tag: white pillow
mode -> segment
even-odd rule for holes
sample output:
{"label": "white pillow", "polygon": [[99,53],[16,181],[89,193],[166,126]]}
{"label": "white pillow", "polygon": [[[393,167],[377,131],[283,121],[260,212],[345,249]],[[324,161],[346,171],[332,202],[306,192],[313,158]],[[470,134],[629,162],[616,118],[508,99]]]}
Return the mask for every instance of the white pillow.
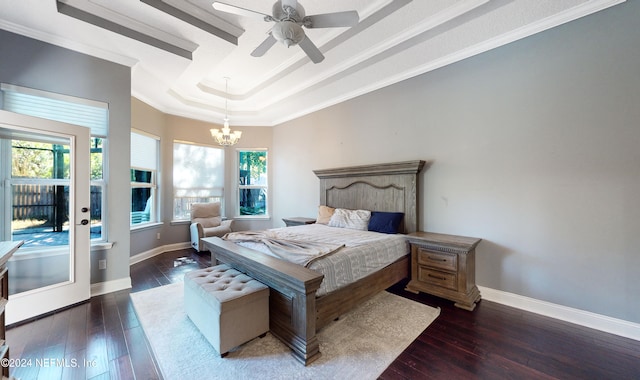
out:
{"label": "white pillow", "polygon": [[359,230],[368,230],[368,224],[371,216],[371,212],[367,210],[352,210],[336,208],[327,226],[334,227],[347,228]]}

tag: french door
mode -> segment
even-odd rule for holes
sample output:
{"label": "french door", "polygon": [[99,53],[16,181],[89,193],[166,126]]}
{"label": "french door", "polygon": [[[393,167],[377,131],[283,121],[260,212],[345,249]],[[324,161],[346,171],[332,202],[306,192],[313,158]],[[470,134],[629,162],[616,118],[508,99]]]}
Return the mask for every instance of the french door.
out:
{"label": "french door", "polygon": [[5,240],[24,240],[24,244],[8,262],[9,276],[9,301],[6,308],[6,323],[11,324],[86,300],[90,297],[90,138],[89,128],[7,112],[0,110],[0,177],[0,195],[4,198],[1,207],[0,236]]}

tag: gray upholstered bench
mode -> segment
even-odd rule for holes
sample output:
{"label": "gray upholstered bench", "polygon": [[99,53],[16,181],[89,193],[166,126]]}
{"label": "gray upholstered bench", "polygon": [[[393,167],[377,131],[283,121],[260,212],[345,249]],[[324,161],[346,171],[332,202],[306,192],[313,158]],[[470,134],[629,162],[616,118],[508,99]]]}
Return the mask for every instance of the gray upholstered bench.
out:
{"label": "gray upholstered bench", "polygon": [[184,281],[184,300],[186,313],[204,336],[221,356],[225,356],[229,350],[265,333],[269,330],[269,287],[225,264],[212,267],[193,271],[185,274]]}

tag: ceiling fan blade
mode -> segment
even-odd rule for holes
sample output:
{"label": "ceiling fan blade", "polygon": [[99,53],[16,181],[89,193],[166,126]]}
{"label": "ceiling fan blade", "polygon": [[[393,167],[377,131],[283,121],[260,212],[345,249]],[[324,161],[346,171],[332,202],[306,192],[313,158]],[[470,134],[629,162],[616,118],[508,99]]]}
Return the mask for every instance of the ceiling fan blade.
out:
{"label": "ceiling fan blade", "polygon": [[212,6],[215,9],[224,12],[238,15],[248,17],[257,18],[263,20],[267,17],[271,17],[272,16],[255,11],[227,4],[220,2],[213,2]]}
{"label": "ceiling fan blade", "polygon": [[298,44],[302,49],[309,57],[316,64],[324,60],[324,56],[311,40],[307,36]]}
{"label": "ceiling fan blade", "polygon": [[276,43],[276,40],[271,33],[251,54],[251,56],[257,57],[261,57],[262,56]]}
{"label": "ceiling fan blade", "polygon": [[357,11],[346,11],[340,12],[314,15],[308,16],[303,19],[303,25],[308,28],[318,28],[341,27],[348,27],[357,25],[359,21],[359,16]]}

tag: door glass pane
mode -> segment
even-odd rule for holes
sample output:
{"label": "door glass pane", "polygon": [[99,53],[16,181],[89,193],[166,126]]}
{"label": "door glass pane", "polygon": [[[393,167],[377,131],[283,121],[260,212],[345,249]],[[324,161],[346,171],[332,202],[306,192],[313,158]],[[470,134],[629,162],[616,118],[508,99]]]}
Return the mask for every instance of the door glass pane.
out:
{"label": "door glass pane", "polygon": [[13,215],[11,227],[13,241],[24,240],[23,248],[34,247],[68,245],[69,241],[69,217],[68,213],[69,193],[68,186],[37,184],[17,184],[12,186],[12,194],[13,202],[12,207]]}
{"label": "door glass pane", "polygon": [[69,222],[70,148],[69,140],[33,135],[28,138],[11,140],[11,173],[10,184],[11,239],[25,241],[20,252],[15,254],[8,263],[10,282],[9,291],[10,295],[48,286],[70,280]]}
{"label": "door glass pane", "polygon": [[12,140],[12,162],[11,175],[12,179],[22,179],[26,178],[37,179],[69,179],[69,146],[44,142],[17,140]]}

